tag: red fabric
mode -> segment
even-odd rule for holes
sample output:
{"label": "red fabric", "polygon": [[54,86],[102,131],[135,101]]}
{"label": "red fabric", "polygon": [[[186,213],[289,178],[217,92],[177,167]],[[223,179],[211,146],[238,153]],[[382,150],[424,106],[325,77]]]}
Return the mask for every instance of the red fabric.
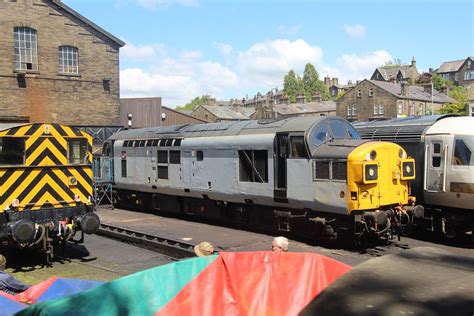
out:
{"label": "red fabric", "polygon": [[25,291],[21,293],[15,295],[15,300],[26,303],[30,304],[35,303],[36,299],[37,299],[55,282],[58,277],[56,276],[48,279],[33,286],[32,286]]}
{"label": "red fabric", "polygon": [[175,298],[158,311],[156,315],[296,315],[304,307],[319,293],[340,276],[349,271],[351,267],[337,261],[324,256],[312,253],[245,252],[237,253],[227,253],[223,252],[202,272],[184,288],[180,292]]}

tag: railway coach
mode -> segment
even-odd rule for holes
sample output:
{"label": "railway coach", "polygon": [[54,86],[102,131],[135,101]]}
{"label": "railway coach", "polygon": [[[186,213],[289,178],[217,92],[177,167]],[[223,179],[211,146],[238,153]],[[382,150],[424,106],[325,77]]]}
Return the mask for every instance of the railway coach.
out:
{"label": "railway coach", "polygon": [[417,117],[401,118],[382,121],[362,122],[353,125],[364,139],[373,140],[391,141],[399,144],[411,155],[415,158],[418,167],[416,180],[412,184],[413,193],[418,201],[425,206],[424,216],[419,219],[417,224],[428,230],[446,235],[448,237],[465,237],[467,232],[471,231],[471,237],[474,242],[474,178],[474,117],[467,117],[448,115],[433,115]]}
{"label": "railway coach", "polygon": [[90,135],[77,129],[62,125],[33,123],[35,124],[0,124],[0,235],[1,247],[14,246],[22,248],[38,248],[45,254],[48,261],[53,257],[53,243],[73,240],[76,231],[83,231],[79,242],[84,240],[84,233],[94,233],[99,227],[99,217],[93,212],[92,161],[92,139]]}
{"label": "railway coach", "polygon": [[408,226],[416,209],[410,199],[409,180],[415,177],[414,162],[399,145],[387,142],[373,142],[361,140],[358,134],[348,122],[338,117],[294,117],[285,119],[185,125],[125,130],[112,135],[104,145],[104,155],[112,157],[114,162],[114,187],[119,206],[149,207],[155,210],[170,213],[188,214],[200,217],[222,219],[227,222],[268,228],[313,238],[335,238],[347,235],[358,241],[370,238],[389,238]]}

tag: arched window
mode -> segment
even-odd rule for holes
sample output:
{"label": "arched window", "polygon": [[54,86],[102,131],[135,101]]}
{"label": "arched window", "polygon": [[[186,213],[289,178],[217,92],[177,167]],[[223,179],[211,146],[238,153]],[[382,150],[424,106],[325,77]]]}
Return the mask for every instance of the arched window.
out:
{"label": "arched window", "polygon": [[70,46],[60,46],[58,50],[59,56],[59,72],[61,73],[72,74],[77,74],[79,73],[78,68],[78,50],[76,47]]}
{"label": "arched window", "polygon": [[36,30],[26,27],[14,27],[14,42],[15,64],[15,69],[20,70],[31,70],[36,71],[38,70],[37,47],[37,34]]}

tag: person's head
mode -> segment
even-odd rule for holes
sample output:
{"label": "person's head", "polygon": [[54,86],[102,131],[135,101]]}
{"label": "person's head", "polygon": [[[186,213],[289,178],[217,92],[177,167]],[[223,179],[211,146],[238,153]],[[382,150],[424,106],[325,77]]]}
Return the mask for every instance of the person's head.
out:
{"label": "person's head", "polygon": [[0,253],[0,271],[3,271],[5,269],[6,265],[6,258],[2,255]]}
{"label": "person's head", "polygon": [[201,242],[201,243],[195,246],[194,249],[195,254],[200,257],[203,256],[208,256],[213,254],[214,252],[214,247],[208,242]]}
{"label": "person's head", "polygon": [[289,242],[287,238],[286,237],[278,236],[280,237],[275,237],[272,242],[272,251],[279,252],[287,252],[288,250]]}

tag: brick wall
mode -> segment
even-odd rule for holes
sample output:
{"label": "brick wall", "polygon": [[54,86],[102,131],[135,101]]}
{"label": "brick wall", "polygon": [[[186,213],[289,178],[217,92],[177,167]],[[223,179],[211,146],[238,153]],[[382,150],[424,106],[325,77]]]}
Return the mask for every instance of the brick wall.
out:
{"label": "brick wall", "polygon": [[[31,122],[46,122],[76,125],[89,125],[114,126],[119,125],[119,45],[103,34],[86,25],[75,17],[59,9],[49,1],[31,0],[14,1],[0,1],[0,63],[0,105],[3,115],[20,116],[28,116]],[[25,26],[37,30],[38,62],[38,72],[28,71],[25,76],[26,87],[20,88],[15,71],[14,42],[14,29],[18,26]],[[69,45],[79,48],[79,75],[58,75],[58,46]],[[104,86],[104,79],[109,80],[109,89]]]}

